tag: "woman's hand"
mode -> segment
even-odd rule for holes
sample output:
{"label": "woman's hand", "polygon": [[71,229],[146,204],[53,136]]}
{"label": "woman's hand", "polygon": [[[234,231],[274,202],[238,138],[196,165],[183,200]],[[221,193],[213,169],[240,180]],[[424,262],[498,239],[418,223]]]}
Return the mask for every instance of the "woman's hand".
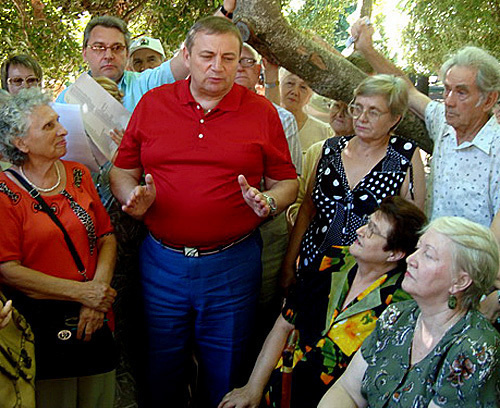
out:
{"label": "woman's hand", "polygon": [[83,341],[90,341],[92,334],[102,327],[103,327],[105,314],[94,309],[85,306],[81,306],[79,320],[77,331],[77,339],[81,339],[84,335]]}
{"label": "woman's hand", "polygon": [[235,389],[225,395],[221,402],[218,406],[218,408],[258,408],[262,397],[261,393],[251,389],[251,388],[247,383],[244,387]]}
{"label": "woman's hand", "polygon": [[2,329],[6,327],[10,321],[12,316],[12,301],[10,300],[5,303],[5,306],[0,300],[0,329]]}
{"label": "woman's hand", "polygon": [[84,293],[80,301],[83,305],[87,307],[103,313],[107,312],[111,307],[114,301],[117,294],[116,290],[112,288],[109,284],[102,282],[93,280],[93,281],[84,282]]}

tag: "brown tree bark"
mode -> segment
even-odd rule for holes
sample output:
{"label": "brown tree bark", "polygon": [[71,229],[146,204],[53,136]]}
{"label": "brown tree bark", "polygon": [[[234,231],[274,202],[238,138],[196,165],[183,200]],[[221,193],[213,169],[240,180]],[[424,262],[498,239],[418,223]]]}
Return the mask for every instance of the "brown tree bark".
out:
{"label": "brown tree bark", "polygon": [[[352,98],[353,92],[356,87],[367,75],[343,57],[330,52],[289,25],[282,15],[279,0],[244,0],[238,2],[234,20],[242,32],[245,40],[266,58],[276,63],[306,80],[313,90],[319,94],[329,98],[342,100],[348,103]],[[428,136],[423,122],[409,112],[399,126],[396,133],[414,140],[426,151],[432,151],[432,142]]]}

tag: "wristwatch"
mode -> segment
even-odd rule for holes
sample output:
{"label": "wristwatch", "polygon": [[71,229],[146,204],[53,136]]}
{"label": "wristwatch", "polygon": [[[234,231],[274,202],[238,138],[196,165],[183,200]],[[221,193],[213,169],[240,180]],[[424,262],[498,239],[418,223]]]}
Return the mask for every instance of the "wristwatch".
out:
{"label": "wristwatch", "polygon": [[278,208],[276,202],[274,198],[264,193],[262,193],[262,194],[266,200],[270,208],[270,215],[273,216],[276,214]]}

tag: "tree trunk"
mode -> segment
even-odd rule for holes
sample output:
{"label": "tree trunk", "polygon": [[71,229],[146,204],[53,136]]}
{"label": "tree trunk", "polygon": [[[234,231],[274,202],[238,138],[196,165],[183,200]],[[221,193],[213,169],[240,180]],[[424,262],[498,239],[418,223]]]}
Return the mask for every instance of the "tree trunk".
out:
{"label": "tree trunk", "polygon": [[[235,22],[242,32],[244,39],[265,57],[299,76],[308,82],[312,89],[319,94],[329,98],[342,100],[348,103],[352,98],[353,92],[356,87],[367,75],[348,61],[343,57],[328,51],[290,26],[281,14],[280,4],[279,0],[246,0],[238,2],[236,11]],[[426,151],[432,151],[432,143],[428,136],[423,122],[410,113],[405,118],[399,126],[397,133],[405,137],[413,139]]]}

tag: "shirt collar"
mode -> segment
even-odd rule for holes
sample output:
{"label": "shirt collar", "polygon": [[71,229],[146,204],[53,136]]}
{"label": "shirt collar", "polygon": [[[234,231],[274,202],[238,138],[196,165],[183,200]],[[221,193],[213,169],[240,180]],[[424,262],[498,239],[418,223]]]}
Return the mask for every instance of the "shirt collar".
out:
{"label": "shirt collar", "polygon": [[[491,151],[493,141],[495,136],[500,136],[500,126],[496,120],[495,116],[493,115],[480,130],[476,135],[472,141],[467,141],[455,147],[456,150],[459,150],[474,146],[489,155]],[[452,136],[455,140],[456,144],[456,131],[448,124],[448,131],[442,136]]]}

